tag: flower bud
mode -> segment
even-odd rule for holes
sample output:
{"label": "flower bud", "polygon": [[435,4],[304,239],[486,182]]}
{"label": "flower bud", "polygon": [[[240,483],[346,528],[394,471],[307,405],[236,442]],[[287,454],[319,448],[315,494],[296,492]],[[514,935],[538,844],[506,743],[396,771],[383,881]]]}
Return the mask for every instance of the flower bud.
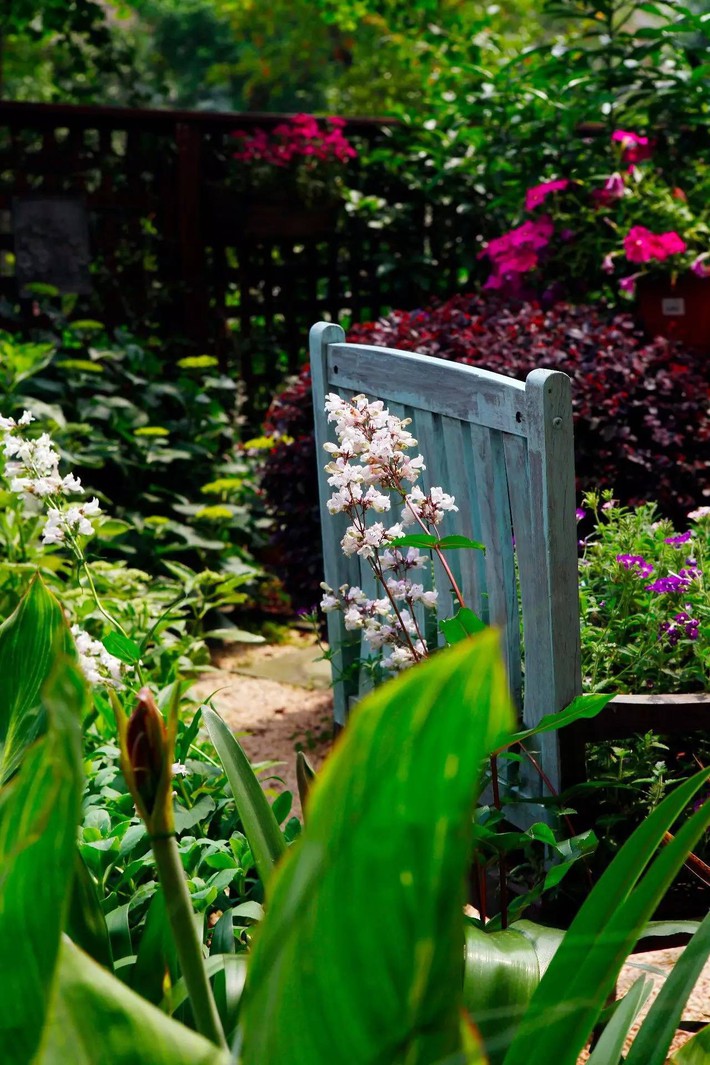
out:
{"label": "flower bud", "polygon": [[137,704],[127,724],[126,737],[126,752],[132,770],[134,783],[148,817],[152,815],[160,782],[166,767],[167,741],[167,732],[164,720],[148,688],[144,687],[139,692]]}

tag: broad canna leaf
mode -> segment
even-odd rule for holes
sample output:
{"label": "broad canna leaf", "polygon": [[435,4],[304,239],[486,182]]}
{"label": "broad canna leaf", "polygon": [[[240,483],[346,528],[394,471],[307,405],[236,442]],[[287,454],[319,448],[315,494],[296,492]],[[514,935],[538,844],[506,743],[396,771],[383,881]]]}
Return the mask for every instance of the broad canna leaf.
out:
{"label": "broad canna leaf", "polygon": [[542,975],[534,944],[520,932],[513,928],[489,933],[470,924],[465,927],[465,959],[463,993],[464,1005],[472,1016],[482,1036],[491,1065],[501,1062],[517,1026]]}
{"label": "broad canna leaf", "polygon": [[48,721],[47,733],[26,750],[20,770],[0,793],[0,1022],[0,1042],[3,1065],[27,1065],[33,1058],[43,1028],[75,867],[77,825],[81,807],[82,770],[80,725],[85,695],[83,680],[74,664],[59,657],[42,698]]}
{"label": "broad canna leaf", "polygon": [[256,936],[242,1009],[243,1065],[330,1065],[336,1062],[428,1064],[478,1059],[475,1049],[464,1051],[461,1032],[464,879],[470,855],[472,813],[484,758],[514,724],[497,632],[491,630],[442,652],[375,691],[356,708],[338,746],[318,775],[309,797],[309,818],[302,838],[289,852],[274,874],[267,916]]}
{"label": "broad canna leaf", "polygon": [[202,1037],[166,1015],[128,988],[65,938],[62,944],[55,988],[41,1047],[32,1065],[167,1065],[229,1065],[229,1056]]}
{"label": "broad canna leaf", "polygon": [[202,712],[202,719],[223,765],[237,808],[243,828],[251,849],[259,876],[267,893],[273,869],[284,853],[286,845],[281,831],[261,786],[245,753],[224,721],[212,710],[205,707]]}
{"label": "broad canna leaf", "polygon": [[710,1024],[693,1036],[680,1048],[673,1053],[669,1060],[670,1065],[707,1065],[710,1060]]}
{"label": "broad canna leaf", "polygon": [[113,960],[107,924],[100,902],[95,881],[77,848],[75,859],[75,872],[65,930],[74,943],[83,949],[98,962],[113,971]]}
{"label": "broad canna leaf", "polygon": [[73,643],[60,603],[36,574],[15,612],[0,625],[0,676],[3,680],[0,702],[0,786],[11,778],[20,765],[25,749],[43,732],[45,720],[40,697],[41,688],[48,676],[57,651],[61,651],[72,657],[74,653]]}

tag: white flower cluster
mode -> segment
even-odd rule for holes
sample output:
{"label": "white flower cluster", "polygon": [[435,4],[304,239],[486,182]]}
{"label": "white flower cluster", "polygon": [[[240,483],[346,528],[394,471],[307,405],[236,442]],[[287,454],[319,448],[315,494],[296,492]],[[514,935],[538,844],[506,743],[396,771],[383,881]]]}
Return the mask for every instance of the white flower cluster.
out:
{"label": "white flower cluster", "polygon": [[107,651],[101,642],[93,638],[76,623],[71,629],[75,642],[78,655],[78,663],[88,682],[92,684],[102,684],[119,689],[123,687],[121,674],[122,668],[122,662]]}
{"label": "white flower cluster", "polygon": [[49,434],[44,433],[35,439],[27,439],[17,433],[19,428],[29,425],[35,418],[28,410],[18,419],[0,417],[0,431],[3,435],[2,449],[5,457],[5,474],[12,492],[25,497],[44,501],[48,509],[48,516],[42,532],[44,544],[58,544],[64,542],[67,534],[91,535],[95,529],[90,519],[100,514],[100,506],[96,497],[83,504],[69,506],[65,510],[61,505],[61,497],[83,492],[81,481],[71,473],[63,477],[58,472],[60,457],[54,448]]}
{"label": "white flower cluster", "polygon": [[[427,560],[414,548],[403,551],[389,545],[405,535],[405,526],[416,523],[426,532],[440,523],[447,511],[457,511],[454,498],[436,486],[425,494],[416,484],[407,492],[403,482],[414,483],[425,466],[422,455],[411,457],[405,453],[418,444],[407,428],[410,423],[391,414],[380,401],[369,402],[363,394],[346,401],[332,393],[326,399],[327,420],[335,424],[337,442],[323,445],[332,458],[326,467],[328,482],[335,490],[327,504],[330,514],[345,513],[352,521],[340,542],[344,555],[366,558],[386,594],[381,599],[368,599],[361,589],[344,586],[336,593],[325,584],[321,608],[325,611],[342,610],[346,630],[360,630],[373,650],[388,649],[382,663],[387,668],[400,671],[428,654],[413,609],[418,604],[428,609],[436,608],[437,592],[427,591],[409,578],[408,571],[424,566]],[[401,520],[388,527],[381,520],[367,524],[367,512],[385,513],[391,510],[391,492],[402,506]]]}

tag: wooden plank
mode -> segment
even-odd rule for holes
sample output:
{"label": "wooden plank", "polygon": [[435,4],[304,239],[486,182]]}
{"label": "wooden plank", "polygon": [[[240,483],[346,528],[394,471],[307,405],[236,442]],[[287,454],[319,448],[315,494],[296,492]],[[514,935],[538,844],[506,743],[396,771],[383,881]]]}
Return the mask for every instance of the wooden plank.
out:
{"label": "wooden plank", "polygon": [[471,425],[470,429],[473,448],[473,456],[479,493],[479,503],[481,519],[481,538],[486,548],[485,562],[488,603],[488,622],[501,628],[503,635],[503,651],[511,689],[520,696],[520,623],[513,551],[513,532],[502,434],[479,425]]}
{"label": "wooden plank", "polygon": [[[336,590],[343,584],[356,585],[360,579],[358,558],[345,558],[340,547],[340,542],[348,523],[343,515],[332,516],[326,507],[331,491],[324,466],[328,458],[323,446],[329,440],[330,434],[324,407],[326,395],[333,390],[328,379],[326,358],[329,344],[344,340],[344,332],[339,326],[321,322],[311,329],[309,340],[311,373],[314,403],[314,418],[319,490],[321,531],[323,543],[325,582]],[[356,694],[358,686],[347,675],[359,656],[359,637],[356,642],[345,629],[340,611],[327,613],[328,642],[333,653],[334,718],[337,724],[344,725],[352,698]]]}
{"label": "wooden plank", "polygon": [[665,736],[671,736],[698,731],[710,731],[710,694],[706,693],[687,694],[618,695],[593,719],[580,721],[569,727],[577,742],[582,743],[627,738],[635,734],[644,734],[650,731]]}
{"label": "wooden plank", "polygon": [[[526,379],[526,411],[529,434],[528,441],[531,516],[529,552],[536,564],[527,585],[523,605],[526,651],[524,721],[528,727],[536,725],[543,715],[563,709],[581,690],[579,618],[572,411],[570,381],[566,375],[557,371],[535,370]],[[548,733],[535,739],[545,771],[556,789],[560,786],[559,738],[555,733]]]}
{"label": "wooden plank", "polygon": [[[396,400],[406,405],[423,406],[434,412],[518,435],[526,435],[525,402],[525,384],[478,368],[411,353],[398,352],[387,348],[363,345],[333,345],[328,355],[331,380],[336,375],[345,387],[374,394],[385,401]],[[397,359],[397,374],[392,373],[392,356]]]}

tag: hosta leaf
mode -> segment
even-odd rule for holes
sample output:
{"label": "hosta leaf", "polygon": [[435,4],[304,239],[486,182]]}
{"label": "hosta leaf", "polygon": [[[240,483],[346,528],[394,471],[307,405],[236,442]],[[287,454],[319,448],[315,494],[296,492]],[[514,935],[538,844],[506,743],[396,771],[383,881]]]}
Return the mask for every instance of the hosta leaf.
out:
{"label": "hosta leaf", "polygon": [[256,940],[243,1005],[243,1065],[331,1065],[335,1062],[406,1062],[410,1065],[457,1060],[462,1051],[459,1017],[462,1000],[463,888],[470,852],[472,810],[484,757],[514,723],[497,633],[490,630],[428,660],[368,696],[354,712],[340,742],[312,785],[307,828],[274,874],[267,913]]}
{"label": "hosta leaf", "polygon": [[49,674],[56,652],[61,651],[73,656],[73,644],[60,602],[47,589],[40,577],[36,575],[14,613],[0,627],[0,677],[4,678],[0,695],[0,786],[17,771],[25,750],[41,733],[44,727],[44,711],[41,705],[40,691]]}
{"label": "hosta leaf", "polygon": [[0,1042],[3,1065],[27,1065],[34,1055],[44,1023],[74,871],[76,851],[76,830],[81,808],[81,748],[80,721],[83,713],[84,685],[75,665],[60,658],[44,694],[48,725],[47,732],[25,752],[21,769],[0,793],[0,1021]]}

